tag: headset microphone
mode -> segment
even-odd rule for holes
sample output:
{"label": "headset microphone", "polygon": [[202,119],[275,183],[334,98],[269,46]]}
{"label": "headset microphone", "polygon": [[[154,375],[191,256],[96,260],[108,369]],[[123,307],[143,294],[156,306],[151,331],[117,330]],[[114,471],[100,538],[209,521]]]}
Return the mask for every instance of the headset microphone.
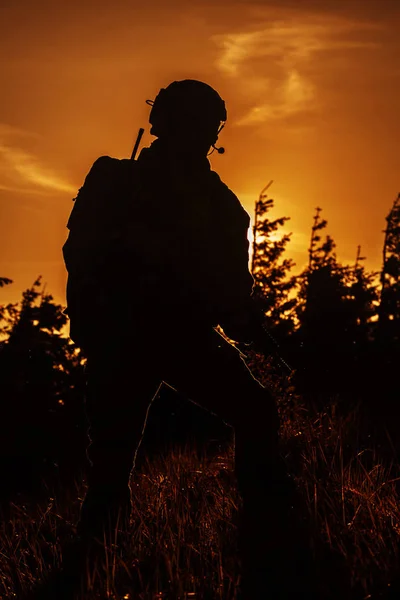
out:
{"label": "headset microphone", "polygon": [[225,149],[223,147],[219,147],[219,148],[214,145],[211,146],[220,154],[224,154],[225,153]]}

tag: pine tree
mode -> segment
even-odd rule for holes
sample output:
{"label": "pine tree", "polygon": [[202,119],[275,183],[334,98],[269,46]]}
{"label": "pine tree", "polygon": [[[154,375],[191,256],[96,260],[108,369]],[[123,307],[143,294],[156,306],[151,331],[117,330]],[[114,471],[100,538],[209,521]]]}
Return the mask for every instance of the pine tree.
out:
{"label": "pine tree", "polygon": [[296,284],[296,276],[289,277],[289,273],[295,264],[293,260],[283,257],[292,234],[285,234],[278,238],[275,235],[279,228],[283,226],[288,221],[290,217],[283,217],[271,220],[267,214],[274,208],[274,200],[267,196],[266,192],[271,183],[263,189],[255,206],[255,213],[253,229],[253,248],[251,269],[255,284],[254,296],[258,299],[264,313],[267,327],[280,340],[293,331],[294,327],[294,317],[293,310],[296,304],[296,299],[291,296]]}
{"label": "pine tree", "polygon": [[317,207],[314,217],[309,248],[309,265],[299,277],[299,302],[298,309],[299,327],[296,334],[300,348],[300,361],[303,371],[303,384],[314,389],[337,391],[350,391],[350,381],[357,388],[357,374],[359,370],[359,354],[364,352],[366,343],[370,339],[371,321],[375,311],[376,289],[374,282],[375,274],[365,273],[359,247],[355,266],[343,265],[338,262],[335,250],[336,244],[329,234],[322,241],[321,232],[327,227],[327,221],[321,218],[321,208]]}
{"label": "pine tree", "polygon": [[[51,468],[55,460],[59,465],[61,460],[67,468],[75,461],[82,463],[85,441],[85,428],[82,398],[84,393],[84,361],[80,352],[62,332],[67,320],[62,306],[54,303],[52,295],[44,293],[40,276],[30,288],[23,292],[21,302],[15,305],[13,317],[7,328],[7,339],[3,341],[0,357],[0,379],[2,384],[3,410],[0,426],[1,455],[25,460],[23,470],[27,469],[30,475],[36,467],[46,464]],[[10,473],[17,473],[14,467]],[[26,460],[32,467],[26,466]]]}
{"label": "pine tree", "polygon": [[400,192],[394,202],[391,210],[386,218],[387,226],[384,232],[385,234],[383,249],[383,262],[381,272],[381,293],[379,311],[379,321],[378,332],[379,338],[383,343],[391,345],[400,342]]}
{"label": "pine tree", "polygon": [[374,373],[375,385],[371,385],[371,390],[381,398],[380,407],[384,406],[384,411],[388,415],[387,424],[389,430],[399,420],[398,401],[400,388],[397,370],[400,358],[400,194],[398,194],[386,219],[387,225],[384,231],[383,258],[380,276],[380,296],[378,310],[378,321],[376,325],[374,364],[370,370]]}
{"label": "pine tree", "polygon": [[349,270],[348,278],[349,294],[349,299],[353,307],[353,332],[352,339],[356,346],[355,351],[360,350],[373,341],[375,327],[374,320],[377,315],[378,303],[379,298],[377,280],[378,273],[374,272],[366,272],[363,262],[366,258],[361,256],[361,248],[360,244],[357,248],[356,260],[354,268]]}
{"label": "pine tree", "polygon": [[[0,352],[4,345],[5,341],[8,337],[17,319],[18,313],[18,305],[15,303],[10,303],[6,304],[0,305]],[[0,277],[0,288],[13,283],[11,279],[4,277]]]}
{"label": "pine tree", "polygon": [[332,316],[336,315],[340,311],[342,298],[342,283],[343,273],[338,264],[335,251],[336,245],[333,239],[328,234],[322,244],[320,232],[327,227],[327,221],[320,216],[322,208],[317,207],[311,233],[310,245],[308,250],[309,258],[308,267],[299,275],[299,303],[297,311],[303,343],[311,347],[320,344],[329,337],[332,343],[331,335],[334,331]]}

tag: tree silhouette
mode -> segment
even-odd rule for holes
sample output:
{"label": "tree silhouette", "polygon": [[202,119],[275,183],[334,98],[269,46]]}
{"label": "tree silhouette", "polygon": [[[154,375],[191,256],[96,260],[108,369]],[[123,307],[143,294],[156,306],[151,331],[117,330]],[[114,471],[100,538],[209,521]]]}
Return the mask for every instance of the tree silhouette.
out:
{"label": "tree silhouette", "polygon": [[2,277],[0,277],[0,287],[2,287],[4,286],[12,283],[12,280],[8,278]]}
{"label": "tree silhouette", "polygon": [[[12,328],[15,323],[17,318],[18,312],[17,304],[10,303],[6,304],[0,305],[0,352],[5,340],[9,335]],[[11,279],[4,277],[0,277],[0,288],[13,283]]]}
{"label": "tree silhouette", "polygon": [[317,208],[314,216],[309,249],[309,261],[308,266],[300,275],[298,279],[299,285],[299,303],[297,309],[303,345],[311,347],[315,345],[320,346],[329,337],[331,345],[333,339],[329,336],[335,331],[330,317],[340,311],[342,299],[342,285],[343,273],[337,262],[335,250],[336,244],[328,234],[322,244],[320,232],[327,227],[327,221],[320,216],[322,208]]}
{"label": "tree silhouette", "polygon": [[23,471],[25,475],[33,469],[56,464],[72,465],[75,459],[80,460],[84,435],[84,426],[82,410],[82,397],[84,386],[83,370],[84,362],[80,351],[61,332],[67,321],[62,306],[54,303],[51,295],[44,292],[40,276],[30,288],[23,292],[21,303],[13,306],[13,313],[7,325],[7,338],[3,341],[0,354],[0,372],[4,402],[1,424],[1,455],[12,476],[17,473],[14,465],[24,465]]}
{"label": "tree silhouette", "polygon": [[268,328],[277,338],[282,339],[294,330],[293,310],[296,304],[296,299],[290,296],[296,285],[296,276],[289,277],[289,272],[295,265],[294,261],[283,257],[292,234],[285,234],[278,238],[275,234],[290,218],[285,216],[271,221],[268,214],[274,207],[274,200],[266,195],[266,190],[270,186],[266,186],[260,195],[255,207],[255,213],[253,229],[253,249],[251,271],[256,284],[254,294],[263,310]]}
{"label": "tree silhouette", "polygon": [[327,221],[321,217],[321,208],[317,207],[314,217],[309,248],[309,266],[300,274],[297,313],[299,321],[299,327],[296,334],[301,351],[302,386],[325,393],[328,389],[333,392],[354,393],[359,387],[357,378],[359,374],[360,356],[365,352],[367,342],[371,339],[372,323],[377,295],[374,273],[366,273],[362,263],[363,259],[358,248],[355,266],[343,265],[338,262],[335,251],[336,244],[329,234],[323,240],[320,233],[327,227]]}
{"label": "tree silhouette", "polygon": [[379,310],[379,336],[381,340],[387,343],[392,344],[400,341],[400,193],[394,202],[390,212],[386,218],[387,226],[384,232],[385,234],[383,249],[383,262],[381,272],[381,294]]}
{"label": "tree silhouette", "polygon": [[395,200],[389,213],[386,218],[387,225],[384,231],[383,258],[380,276],[380,297],[378,311],[378,321],[376,325],[374,363],[370,365],[371,372],[375,374],[375,384],[371,381],[371,392],[381,397],[380,406],[387,416],[387,426],[397,438],[397,432],[393,432],[393,428],[398,421],[399,416],[398,401],[400,386],[397,372],[400,356],[400,193]]}
{"label": "tree silhouette", "polygon": [[367,272],[362,262],[366,258],[361,256],[361,247],[358,245],[355,264],[353,268],[348,270],[349,299],[352,304],[353,309],[352,328],[352,340],[355,345],[355,352],[357,352],[372,342],[374,337],[379,296],[377,280],[378,272]]}

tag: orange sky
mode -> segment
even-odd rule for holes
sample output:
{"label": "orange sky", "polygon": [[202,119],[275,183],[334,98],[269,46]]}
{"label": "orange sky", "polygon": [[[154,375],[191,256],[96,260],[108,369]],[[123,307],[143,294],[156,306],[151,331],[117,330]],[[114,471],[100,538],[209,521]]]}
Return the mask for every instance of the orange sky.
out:
{"label": "orange sky", "polygon": [[64,303],[65,271],[60,250],[67,236],[66,224],[72,205],[71,200],[94,160],[101,155],[129,157],[139,127],[145,127],[144,146],[154,139],[148,133],[146,98],[154,98],[159,88],[176,79],[197,78],[215,87],[226,101],[229,120],[219,139],[227,153],[212,156],[211,164],[251,213],[260,189],[271,179],[275,181],[269,192],[276,201],[275,216],[291,216],[287,229],[294,232],[289,252],[300,268],[305,262],[314,208],[321,205],[341,261],[354,261],[358,243],[370,269],[379,269],[385,217],[400,188],[398,142],[400,138],[400,2],[396,0],[356,1],[351,0],[254,2],[154,1],[150,3],[121,0],[107,1],[0,0],[0,276],[13,278],[14,285],[1,291],[0,302],[17,300],[39,273],[57,300]]}

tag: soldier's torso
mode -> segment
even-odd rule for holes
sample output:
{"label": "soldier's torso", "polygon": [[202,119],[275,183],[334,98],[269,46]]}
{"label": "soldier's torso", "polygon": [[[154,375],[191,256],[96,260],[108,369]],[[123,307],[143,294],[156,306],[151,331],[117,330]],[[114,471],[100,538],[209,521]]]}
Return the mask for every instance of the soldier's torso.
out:
{"label": "soldier's torso", "polygon": [[[115,320],[134,325],[135,320],[158,315],[163,319],[191,320],[216,325],[219,320],[219,313],[237,288],[246,288],[243,293],[249,293],[251,286],[247,263],[247,230],[250,220],[237,198],[211,169],[207,160],[191,168],[151,148],[143,149],[136,162],[103,157],[92,181],[96,197],[92,202],[112,203],[111,215],[103,217],[104,253],[94,250],[88,234],[85,249],[91,261],[95,253],[99,267],[94,279],[101,277],[103,284],[96,287],[99,311],[116,314]],[[69,224],[72,228],[79,216],[79,206],[75,205]],[[92,302],[93,292],[89,282],[87,298]],[[89,232],[91,224],[85,224]]]}

